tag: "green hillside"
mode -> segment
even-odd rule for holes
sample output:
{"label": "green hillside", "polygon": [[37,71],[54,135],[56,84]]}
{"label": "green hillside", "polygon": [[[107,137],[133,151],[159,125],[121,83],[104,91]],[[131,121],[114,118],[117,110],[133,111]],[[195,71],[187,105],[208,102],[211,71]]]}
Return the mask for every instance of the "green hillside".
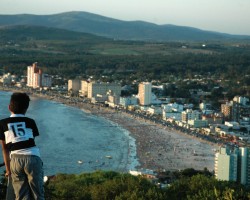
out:
{"label": "green hillside", "polygon": [[80,33],[78,32],[55,28],[49,27],[36,26],[26,25],[17,25],[15,26],[6,26],[0,27],[0,41],[4,42],[5,41],[7,40],[19,42],[31,40],[51,40],[49,41],[56,40],[78,41],[82,41],[90,43],[94,43],[101,42],[110,41],[110,40],[90,34],[86,33]]}
{"label": "green hillside", "polygon": [[159,25],[142,21],[124,21],[111,18],[86,12],[68,12],[64,13],[50,15],[32,15],[28,14],[12,15],[0,15],[0,26],[17,25],[31,25],[49,27],[53,27],[73,31],[89,33],[114,39],[130,40],[149,41],[162,41],[160,42],[169,41],[212,41],[223,41],[245,39],[250,39],[250,36],[241,36],[202,30],[192,27],[178,26],[167,24],[163,25]]}
{"label": "green hillside", "polygon": [[[48,182],[45,185],[45,198],[49,200],[69,199],[76,200],[200,200],[204,199],[215,200],[213,199],[221,200],[225,199],[236,200],[245,200],[250,199],[250,192],[248,188],[236,183],[224,181],[218,181],[214,178],[203,175],[183,176],[172,182],[167,182],[171,184],[162,187],[158,184],[140,176],[136,177],[126,173],[122,174],[117,172],[108,171],[106,172],[98,171],[93,173],[73,174],[59,174],[50,178]],[[4,189],[0,191],[0,198],[6,195]]]}

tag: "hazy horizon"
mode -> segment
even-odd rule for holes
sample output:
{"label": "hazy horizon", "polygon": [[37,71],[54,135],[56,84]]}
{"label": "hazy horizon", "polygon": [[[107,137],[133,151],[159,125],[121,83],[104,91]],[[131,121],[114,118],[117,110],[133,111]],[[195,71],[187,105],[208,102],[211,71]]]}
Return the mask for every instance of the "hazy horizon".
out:
{"label": "hazy horizon", "polygon": [[74,0],[70,1],[66,0],[61,0],[59,4],[57,1],[42,0],[1,0],[0,14],[30,14],[45,15],[56,14],[65,12],[78,11],[88,12],[116,19],[127,21],[131,21],[140,20],[161,25],[164,24],[171,24],[181,26],[187,26],[197,28],[204,30],[233,34],[250,35],[250,22],[249,24],[250,14],[249,10],[250,6],[250,1],[242,0],[235,1],[233,0],[222,0],[218,1],[212,0],[208,1],[200,0],[170,0],[166,1],[162,0],[138,0],[134,1],[130,0],[125,1],[109,0],[104,1],[94,0],[86,2],[79,0]]}

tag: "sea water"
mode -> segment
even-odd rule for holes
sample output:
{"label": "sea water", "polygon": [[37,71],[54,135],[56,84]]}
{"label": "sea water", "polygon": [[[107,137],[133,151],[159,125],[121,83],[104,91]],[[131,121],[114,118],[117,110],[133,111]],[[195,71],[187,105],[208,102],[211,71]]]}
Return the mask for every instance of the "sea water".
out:
{"label": "sea water", "polygon": [[[35,139],[37,145],[40,149],[42,159],[44,163],[44,169],[45,175],[51,175],[59,173],[80,173],[102,170],[127,171],[134,168],[139,165],[136,156],[136,150],[135,141],[130,135],[128,131],[105,119],[83,111],[83,110],[68,106],[64,104],[39,98],[31,97],[30,106],[26,114],[27,117],[31,117],[36,121],[40,134],[40,136]],[[9,92],[0,92],[0,117],[1,119],[9,116],[8,106],[11,93]],[[0,155],[0,163],[4,162],[3,161],[2,155]],[[4,166],[1,170],[3,171]]]}

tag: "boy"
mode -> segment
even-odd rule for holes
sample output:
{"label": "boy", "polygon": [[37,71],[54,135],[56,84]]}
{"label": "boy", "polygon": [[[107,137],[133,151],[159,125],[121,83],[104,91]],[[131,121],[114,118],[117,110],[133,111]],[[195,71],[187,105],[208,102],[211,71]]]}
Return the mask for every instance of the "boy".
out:
{"label": "boy", "polygon": [[11,176],[14,190],[17,200],[27,200],[31,199],[40,200],[44,200],[43,177],[43,165],[42,161],[40,157],[39,149],[36,147],[34,138],[39,135],[39,133],[35,122],[33,119],[25,117],[25,114],[29,106],[30,97],[25,93],[13,93],[10,100],[9,109],[11,116],[5,119],[0,120],[0,138],[2,146],[2,149],[4,160],[6,167],[6,176]]}

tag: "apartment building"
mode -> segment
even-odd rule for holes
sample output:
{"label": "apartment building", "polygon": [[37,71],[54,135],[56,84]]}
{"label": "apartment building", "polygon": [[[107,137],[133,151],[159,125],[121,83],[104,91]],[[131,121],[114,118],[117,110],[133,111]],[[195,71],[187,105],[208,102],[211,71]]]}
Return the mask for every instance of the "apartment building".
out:
{"label": "apartment building", "polygon": [[164,111],[169,112],[182,112],[184,108],[185,107],[181,104],[174,103],[170,103],[166,105],[162,105],[162,106],[164,110]]}
{"label": "apartment building", "polygon": [[151,104],[152,92],[152,84],[148,82],[143,82],[139,84],[138,92],[139,102],[140,105],[146,106]]}
{"label": "apartment building", "polygon": [[88,95],[88,87],[89,81],[83,80],[85,81],[81,81],[81,95],[85,97],[89,96]]}
{"label": "apartment building", "polygon": [[121,86],[120,84],[112,83],[101,83],[91,82],[87,84],[88,91],[87,92],[87,97],[90,98],[94,98],[98,95],[99,96],[104,96],[109,94],[110,95],[115,95],[120,96],[121,94]]}
{"label": "apartment building", "polygon": [[171,119],[177,121],[181,121],[182,119],[182,113],[180,112],[167,112],[163,110],[162,115],[162,119],[165,120]]}
{"label": "apartment building", "polygon": [[208,124],[207,120],[191,119],[193,120],[188,120],[188,125],[190,125],[192,127],[196,128],[207,127],[208,125]]}
{"label": "apartment building", "polygon": [[220,147],[219,151],[215,155],[215,176],[218,180],[235,181],[244,185],[250,186],[250,149],[247,147],[242,147],[238,148],[236,147],[233,149],[227,146],[225,147]]}
{"label": "apartment building", "polygon": [[120,97],[120,103],[118,103],[124,107],[128,107],[130,105],[137,105],[138,103],[138,98],[137,98],[133,96],[131,97]]}
{"label": "apartment building", "polygon": [[240,96],[235,96],[233,99],[233,101],[238,103],[244,106],[245,106],[249,104],[249,98]]}
{"label": "apartment building", "polygon": [[202,120],[207,120],[208,124],[222,124],[223,122],[223,115],[220,113],[217,113],[213,114],[203,114],[202,116]]}
{"label": "apartment building", "polygon": [[240,104],[236,102],[232,101],[228,102],[224,103],[226,104],[221,104],[221,112],[223,113],[225,120],[233,121],[237,121],[238,122],[240,118]]}
{"label": "apartment building", "polygon": [[74,94],[78,94],[79,92],[80,89],[81,91],[81,80],[77,79],[72,79],[74,80],[68,80],[68,91],[72,92]]}
{"label": "apartment building", "polygon": [[196,110],[188,109],[182,112],[182,121],[187,122],[190,120],[197,120],[201,119],[201,112],[200,112]]}
{"label": "apartment building", "polygon": [[52,79],[50,75],[46,74],[43,73],[42,70],[38,68],[37,63],[36,61],[32,66],[28,66],[27,69],[27,86],[30,87],[34,88],[45,87],[51,87],[52,83]]}

